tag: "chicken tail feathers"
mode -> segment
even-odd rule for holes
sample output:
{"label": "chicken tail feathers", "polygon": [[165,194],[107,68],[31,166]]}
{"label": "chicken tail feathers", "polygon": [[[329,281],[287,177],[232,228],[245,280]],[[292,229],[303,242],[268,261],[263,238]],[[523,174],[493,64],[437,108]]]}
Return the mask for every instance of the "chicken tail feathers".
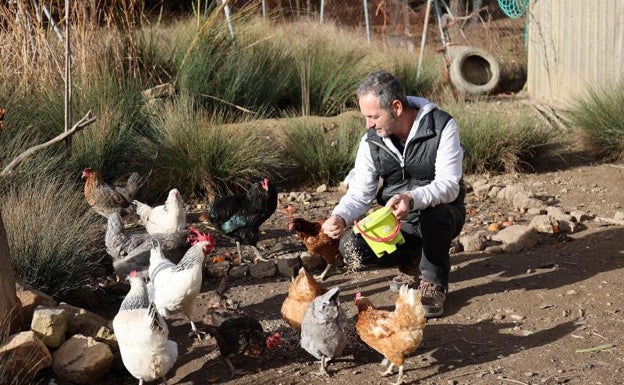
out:
{"label": "chicken tail feathers", "polygon": [[230,219],[223,223],[221,227],[224,232],[228,234],[234,233],[233,232],[238,229],[244,227],[248,224],[247,223],[244,217],[239,215],[235,215],[230,218]]}
{"label": "chicken tail feathers", "polygon": [[396,304],[396,312],[408,311],[415,318],[417,322],[418,326],[423,327],[426,322],[426,318],[424,309],[421,302],[421,296],[419,291],[412,288],[408,288],[408,285],[403,285],[399,292],[399,297]]}
{"label": "chicken tail feathers", "polygon": [[148,205],[137,200],[132,200],[132,204],[135,208],[136,213],[144,223],[147,219],[152,208],[152,207]]}
{"label": "chicken tail feathers", "polygon": [[153,302],[150,302],[148,309],[148,314],[151,319],[151,323],[150,328],[161,333],[167,334],[168,330],[167,326],[164,320],[157,310],[157,309]]}
{"label": "chicken tail feathers", "polygon": [[140,176],[137,172],[133,172],[129,177],[126,183],[126,187],[125,187],[127,195],[132,199],[138,192],[143,183],[143,181]]}
{"label": "chicken tail feathers", "polygon": [[122,237],[124,225],[121,216],[119,212],[115,212],[109,216],[107,224],[107,230],[105,236],[105,244],[107,253],[114,259],[120,258],[119,247],[122,241]]}
{"label": "chicken tail feathers", "polygon": [[152,303],[154,302],[155,296],[155,289],[152,281],[148,281],[146,284],[146,287],[149,301]]}

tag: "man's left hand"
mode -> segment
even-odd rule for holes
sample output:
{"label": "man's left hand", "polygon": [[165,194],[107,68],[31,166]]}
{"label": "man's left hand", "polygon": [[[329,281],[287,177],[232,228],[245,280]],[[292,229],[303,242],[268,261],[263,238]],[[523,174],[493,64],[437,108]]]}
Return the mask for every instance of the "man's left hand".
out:
{"label": "man's left hand", "polygon": [[386,206],[391,208],[396,218],[401,219],[407,216],[410,210],[411,204],[413,199],[411,193],[407,192],[409,193],[396,194],[387,201]]}

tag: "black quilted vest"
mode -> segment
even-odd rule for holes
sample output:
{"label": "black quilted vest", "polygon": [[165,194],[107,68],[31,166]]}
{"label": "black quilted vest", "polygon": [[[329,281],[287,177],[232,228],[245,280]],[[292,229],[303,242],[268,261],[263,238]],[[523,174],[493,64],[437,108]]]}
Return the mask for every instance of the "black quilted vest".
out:
{"label": "black quilted vest", "polygon": [[[435,175],[435,162],[442,131],[452,117],[447,113],[438,109],[434,109],[422,118],[417,129],[416,135],[406,145],[404,153],[405,165],[401,167],[400,160],[384,143],[376,133],[374,129],[369,130],[366,141],[368,142],[371,153],[376,169],[383,180],[383,184],[377,194],[377,202],[383,206],[394,194],[409,191],[432,182]],[[464,206],[465,188],[462,178],[460,182],[460,189],[458,197],[450,204],[460,206]],[[406,219],[417,219],[418,212],[411,212]]]}

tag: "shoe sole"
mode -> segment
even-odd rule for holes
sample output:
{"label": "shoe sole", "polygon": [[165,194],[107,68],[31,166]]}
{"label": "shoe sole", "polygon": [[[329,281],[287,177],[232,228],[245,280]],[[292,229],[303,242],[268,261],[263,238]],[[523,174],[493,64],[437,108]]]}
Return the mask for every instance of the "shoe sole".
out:
{"label": "shoe sole", "polygon": [[392,282],[390,285],[389,289],[394,292],[399,292],[401,287],[404,285],[409,285],[409,284],[402,282],[401,283],[397,282]]}
{"label": "shoe sole", "polygon": [[425,317],[428,318],[436,318],[442,316],[444,313],[444,309],[436,309],[435,311],[431,310],[428,310],[427,307],[424,306],[423,308],[425,312]]}

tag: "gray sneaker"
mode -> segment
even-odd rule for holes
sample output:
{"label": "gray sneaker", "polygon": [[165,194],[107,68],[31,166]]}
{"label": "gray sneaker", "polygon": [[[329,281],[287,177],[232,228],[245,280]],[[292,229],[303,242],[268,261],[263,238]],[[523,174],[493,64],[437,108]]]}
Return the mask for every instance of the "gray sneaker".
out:
{"label": "gray sneaker", "polygon": [[444,289],[436,284],[421,278],[418,289],[421,295],[421,300],[426,318],[433,318],[441,316],[444,312],[444,304],[446,297]]}
{"label": "gray sneaker", "polygon": [[401,286],[406,285],[410,286],[408,287],[413,287],[415,281],[414,277],[409,275],[402,272],[399,272],[399,274],[393,278],[393,279],[390,285],[390,290],[394,292],[396,292],[400,291]]}

